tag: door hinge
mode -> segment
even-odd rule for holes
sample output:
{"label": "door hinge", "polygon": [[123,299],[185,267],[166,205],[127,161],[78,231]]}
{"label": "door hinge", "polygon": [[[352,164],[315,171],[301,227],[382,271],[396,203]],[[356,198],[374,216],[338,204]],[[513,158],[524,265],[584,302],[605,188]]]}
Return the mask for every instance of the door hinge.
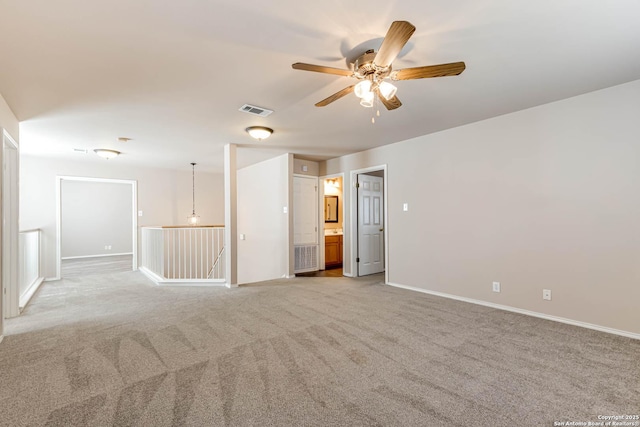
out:
{"label": "door hinge", "polygon": [[359,182],[356,182],[355,187],[358,188],[359,188],[360,184],[359,186]]}
{"label": "door hinge", "polygon": [[360,258],[358,258],[360,257],[356,258],[356,262],[359,263],[360,262]]}

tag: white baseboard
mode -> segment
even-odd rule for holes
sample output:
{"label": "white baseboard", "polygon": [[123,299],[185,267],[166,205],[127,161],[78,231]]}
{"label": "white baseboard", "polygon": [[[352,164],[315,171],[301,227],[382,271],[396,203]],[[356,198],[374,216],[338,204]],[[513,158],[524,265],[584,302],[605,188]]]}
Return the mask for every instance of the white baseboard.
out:
{"label": "white baseboard", "polygon": [[507,311],[558,322],[572,325],[617,335],[640,340],[640,334],[616,329],[603,326],[580,321],[549,315],[542,313],[512,307],[464,297],[424,289],[415,287],[388,282],[387,284],[391,286],[432,295],[460,301]]}
{"label": "white baseboard", "polygon": [[3,335],[0,335],[0,343],[3,341],[4,337]]}
{"label": "white baseboard", "polygon": [[226,282],[225,285],[227,288],[238,288],[239,286],[239,284],[233,284]]}
{"label": "white baseboard", "polygon": [[65,257],[61,257],[61,261],[62,260],[81,259],[88,258],[109,257],[112,256],[121,256],[128,255],[133,256],[133,252],[128,252],[130,253],[113,253],[103,254],[91,255],[79,256]]}
{"label": "white baseboard", "polygon": [[37,291],[42,283],[44,282],[45,278],[43,277],[39,277],[32,283],[24,294],[20,296],[19,301],[19,309],[22,311],[26,306],[30,300]]}
{"label": "white baseboard", "polygon": [[158,275],[144,267],[140,267],[138,270],[158,286],[174,286],[205,287],[226,286],[226,282],[225,279],[166,279]]}
{"label": "white baseboard", "polygon": [[44,278],[44,282],[58,281],[62,279],[59,277],[47,277],[49,278]]}

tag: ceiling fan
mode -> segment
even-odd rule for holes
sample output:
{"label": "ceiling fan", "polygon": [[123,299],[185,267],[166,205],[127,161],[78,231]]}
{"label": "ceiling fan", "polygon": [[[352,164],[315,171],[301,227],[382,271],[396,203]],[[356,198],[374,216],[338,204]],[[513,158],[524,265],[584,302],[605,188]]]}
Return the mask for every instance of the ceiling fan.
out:
{"label": "ceiling fan", "polygon": [[393,21],[378,51],[368,50],[355,61],[353,71],[349,70],[303,63],[296,63],[292,64],[293,69],[324,73],[355,78],[361,81],[356,84],[350,85],[314,105],[318,107],[323,107],[353,92],[361,99],[360,104],[365,107],[373,107],[374,97],[378,98],[388,110],[396,109],[402,105],[396,95],[397,88],[386,80],[395,81],[460,75],[465,69],[465,62],[460,62],[392,70],[392,63],[396,58],[415,30],[414,26],[406,21]]}

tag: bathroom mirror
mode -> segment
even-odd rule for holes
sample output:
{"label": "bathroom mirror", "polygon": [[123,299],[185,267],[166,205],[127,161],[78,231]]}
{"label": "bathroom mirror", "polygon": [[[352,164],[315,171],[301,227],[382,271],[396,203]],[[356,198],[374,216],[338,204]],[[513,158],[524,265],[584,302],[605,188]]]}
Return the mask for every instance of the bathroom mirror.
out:
{"label": "bathroom mirror", "polygon": [[325,204],[324,210],[325,218],[325,223],[338,223],[338,196],[324,196]]}

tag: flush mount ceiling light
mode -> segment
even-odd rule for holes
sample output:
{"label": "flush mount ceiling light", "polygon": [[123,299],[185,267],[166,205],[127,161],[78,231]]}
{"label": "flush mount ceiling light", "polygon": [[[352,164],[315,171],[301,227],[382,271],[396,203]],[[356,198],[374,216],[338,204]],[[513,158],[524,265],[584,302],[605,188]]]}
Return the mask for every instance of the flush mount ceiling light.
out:
{"label": "flush mount ceiling light", "polygon": [[105,159],[111,159],[116,157],[120,154],[121,154],[119,151],[107,149],[94,149],[94,152],[99,156]]}
{"label": "flush mount ceiling light", "polygon": [[249,134],[252,137],[258,140],[262,140],[268,138],[274,132],[271,128],[260,126],[252,126],[245,129]]}

